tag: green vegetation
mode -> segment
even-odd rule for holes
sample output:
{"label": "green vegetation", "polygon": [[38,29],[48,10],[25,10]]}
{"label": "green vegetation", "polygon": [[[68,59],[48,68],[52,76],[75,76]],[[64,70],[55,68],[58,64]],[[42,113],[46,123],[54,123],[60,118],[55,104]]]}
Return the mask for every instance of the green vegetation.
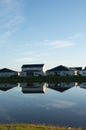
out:
{"label": "green vegetation", "polygon": [[26,124],[9,124],[5,125],[0,125],[0,130],[81,130],[81,128],[75,128],[67,127],[69,128],[63,127],[50,126],[40,125]]}
{"label": "green vegetation", "polygon": [[33,76],[21,77],[16,76],[12,77],[8,77],[0,78],[0,82],[86,82],[86,76]]}

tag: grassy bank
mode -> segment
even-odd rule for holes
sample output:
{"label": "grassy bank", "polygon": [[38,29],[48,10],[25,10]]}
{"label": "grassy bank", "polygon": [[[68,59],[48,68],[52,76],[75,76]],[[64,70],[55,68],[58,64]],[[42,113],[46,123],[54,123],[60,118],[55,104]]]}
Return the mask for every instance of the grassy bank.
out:
{"label": "grassy bank", "polygon": [[26,124],[8,124],[6,125],[0,125],[0,130],[81,130],[81,128],[73,128],[67,127],[69,128],[64,127],[60,127],[50,126],[40,125]]}
{"label": "grassy bank", "polygon": [[85,77],[83,76],[41,76],[37,77],[33,76],[28,76],[26,77],[12,77],[0,78],[0,82],[86,82],[86,75]]}

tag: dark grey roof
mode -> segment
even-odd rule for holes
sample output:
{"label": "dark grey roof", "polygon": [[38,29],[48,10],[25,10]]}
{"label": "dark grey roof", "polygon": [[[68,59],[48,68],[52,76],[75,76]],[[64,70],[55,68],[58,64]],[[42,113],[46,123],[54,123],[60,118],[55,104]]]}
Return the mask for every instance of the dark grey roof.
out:
{"label": "dark grey roof", "polygon": [[45,92],[41,90],[40,91],[38,90],[39,91],[33,90],[34,91],[28,90],[22,90],[23,93],[40,93],[38,94],[43,93]]}
{"label": "dark grey roof", "polygon": [[10,69],[4,68],[2,69],[0,69],[0,72],[16,72],[18,71],[14,71]]}
{"label": "dark grey roof", "polygon": [[5,91],[6,91],[13,88],[14,87],[0,87],[0,90]]}
{"label": "dark grey roof", "polygon": [[59,66],[58,66],[47,71],[67,71],[71,70],[67,67],[61,65]]}
{"label": "dark grey roof", "polygon": [[22,66],[22,68],[33,67],[43,67],[45,65],[43,64],[26,64]]}
{"label": "dark grey roof", "polygon": [[48,86],[49,88],[60,92],[63,92],[69,89],[71,88],[69,87],[65,87],[67,88],[59,86],[58,88],[58,86],[54,87]]}
{"label": "dark grey roof", "polygon": [[43,87],[34,87],[33,85],[31,86],[22,87],[22,92],[25,93],[44,93]]}

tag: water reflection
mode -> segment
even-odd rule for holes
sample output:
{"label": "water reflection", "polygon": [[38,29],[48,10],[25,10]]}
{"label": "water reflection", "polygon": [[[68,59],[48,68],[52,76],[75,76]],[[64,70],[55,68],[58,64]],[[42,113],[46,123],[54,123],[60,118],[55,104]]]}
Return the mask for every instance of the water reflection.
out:
{"label": "water reflection", "polygon": [[18,83],[0,83],[0,90],[5,91],[6,91],[15,87],[18,86]]}
{"label": "water reflection", "polygon": [[83,82],[79,84],[80,88],[86,89],[86,82]]}
{"label": "water reflection", "polygon": [[[4,90],[0,92],[0,123],[32,123],[53,125],[57,125],[75,127],[79,127],[86,128],[86,100],[85,102],[86,97],[86,93],[85,89],[80,89],[86,87],[86,83],[73,83],[75,82],[69,83],[62,82],[60,83],[48,83],[48,85],[45,83],[36,82],[34,83],[23,83],[17,84],[13,83],[0,83],[0,90]],[[35,93],[41,93],[39,94],[33,94]],[[12,89],[8,91],[7,92],[8,89]],[[2,92],[4,91],[6,91],[6,92]],[[59,93],[62,92],[64,93]],[[18,84],[18,88],[17,86]]]}
{"label": "water reflection", "polygon": [[46,91],[46,83],[35,82],[33,83],[20,83],[20,87],[22,87],[22,92],[25,93],[45,93]]}
{"label": "water reflection", "polygon": [[62,82],[58,82],[60,83],[48,83],[48,87],[51,89],[61,92],[63,92],[75,86],[75,83],[74,82],[70,83]]}
{"label": "water reflection", "polygon": [[77,87],[81,88],[86,89],[86,82],[80,82],[82,83],[74,82],[67,82],[69,83],[63,82],[51,83],[37,82],[34,82],[30,83],[21,83],[18,85],[18,83],[0,83],[0,90],[5,91],[6,91],[18,86],[20,87],[21,87],[21,92],[25,94],[26,93],[40,93],[40,94],[42,93],[46,93],[46,88],[52,89],[56,91],[63,92],[64,92],[74,87]]}

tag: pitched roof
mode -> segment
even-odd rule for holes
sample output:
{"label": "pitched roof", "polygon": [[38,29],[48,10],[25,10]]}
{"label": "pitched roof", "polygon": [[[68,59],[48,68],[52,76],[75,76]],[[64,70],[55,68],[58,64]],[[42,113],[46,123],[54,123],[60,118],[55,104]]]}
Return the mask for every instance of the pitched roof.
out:
{"label": "pitched roof", "polygon": [[47,71],[67,71],[71,70],[67,67],[62,65],[55,67]]}
{"label": "pitched roof", "polygon": [[4,68],[2,68],[4,69],[0,69],[0,72],[18,72],[10,69]]}
{"label": "pitched roof", "polygon": [[33,85],[32,87],[27,86],[26,87],[22,87],[22,92],[25,93],[44,93],[45,91],[46,90],[42,87],[35,87],[35,89]]}
{"label": "pitched roof", "polygon": [[22,66],[22,68],[33,67],[43,67],[45,65],[43,64],[26,64]]}
{"label": "pitched roof", "polygon": [[62,87],[64,88],[60,87],[48,87],[51,89],[61,92],[63,92],[71,88],[67,87],[69,88]]}

